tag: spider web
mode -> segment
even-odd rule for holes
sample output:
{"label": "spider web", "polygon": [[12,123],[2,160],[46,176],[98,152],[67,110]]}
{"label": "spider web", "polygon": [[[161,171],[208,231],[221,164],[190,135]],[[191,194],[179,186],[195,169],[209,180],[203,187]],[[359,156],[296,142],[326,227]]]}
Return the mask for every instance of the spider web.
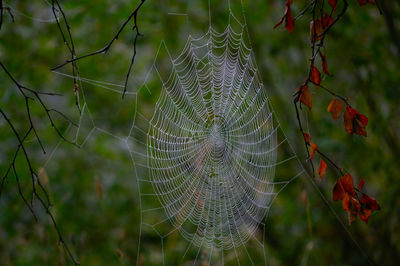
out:
{"label": "spider web", "polygon": [[[278,152],[287,142],[269,102],[267,90],[263,85],[250,47],[246,45],[244,37],[246,29],[230,10],[228,27],[220,33],[210,26],[207,32],[199,37],[189,37],[180,54],[173,59],[164,41],[160,45],[156,58],[164,52],[169,60],[168,76],[154,62],[149,76],[156,76],[157,81],[146,78],[139,94],[151,92],[151,87],[162,87],[161,92],[152,112],[143,113],[137,110],[129,138],[129,146],[139,187],[141,218],[141,234],[156,234],[161,240],[162,264],[166,263],[169,253],[184,252],[181,261],[220,263],[254,264],[253,256],[262,256],[266,265],[265,230],[265,220],[274,199],[285,186],[302,174],[302,169],[294,176],[274,178],[276,167],[290,167],[290,163],[298,163],[295,154],[286,158],[278,156]],[[174,248],[169,242],[180,235],[188,243],[185,248]],[[139,243],[139,255],[143,251]],[[147,248],[143,247],[145,255]]]}
{"label": "spider web", "polygon": [[[93,139],[109,136],[116,145],[123,145],[130,155],[139,198],[140,221],[137,263],[167,264],[170,260],[170,254],[180,254],[180,263],[236,264],[255,265],[257,260],[267,264],[265,219],[276,196],[291,182],[303,173],[296,156],[288,143],[270,103],[267,90],[262,83],[250,44],[246,37],[246,25],[240,22],[229,8],[229,19],[226,29],[219,31],[210,26],[204,35],[197,37],[189,36],[181,52],[173,58],[164,40],[160,44],[149,72],[145,76],[143,84],[133,91],[128,91],[125,101],[133,106],[133,120],[128,134],[112,132],[104,126],[100,119],[102,115],[91,112],[91,101],[86,84],[113,94],[122,95],[124,86],[102,81],[79,77],[82,97],[82,112],[77,129],[71,135],[83,150],[91,149]],[[289,169],[298,169],[295,175],[274,176],[278,168]],[[155,247],[148,239],[159,238],[161,246]],[[155,249],[159,251],[160,257],[153,257]],[[55,72],[59,75],[73,78],[68,74]],[[157,99],[153,103],[147,99]]]}
{"label": "spider web", "polygon": [[[120,99],[125,85],[79,77],[82,109],[77,128],[69,127],[66,132],[81,148],[86,157],[96,142],[107,142],[107,147],[121,147],[133,166],[129,176],[134,176],[137,186],[131,189],[137,192],[140,218],[137,263],[160,265],[181,263],[222,265],[229,264],[255,265],[261,261],[266,265],[268,261],[266,248],[267,227],[265,222],[271,207],[278,194],[291,182],[303,174],[304,170],[288,141],[271,106],[268,89],[263,85],[249,38],[244,18],[242,22],[233,14],[228,0],[229,18],[225,29],[217,30],[211,24],[203,34],[196,37],[189,36],[182,50],[173,57],[165,41],[161,42],[149,71],[144,77],[143,84],[135,83],[132,90],[127,92],[122,104]],[[115,98],[115,102],[130,108],[131,114],[128,129],[110,129],[106,120],[117,119],[107,110],[95,109],[96,101],[90,93],[95,88],[97,94]],[[51,162],[59,151],[62,144],[61,139],[43,167],[51,172]],[[108,175],[116,177],[115,165],[111,164]],[[69,74],[55,72],[59,75],[72,78]],[[154,246],[154,239],[159,240],[159,245]]]}

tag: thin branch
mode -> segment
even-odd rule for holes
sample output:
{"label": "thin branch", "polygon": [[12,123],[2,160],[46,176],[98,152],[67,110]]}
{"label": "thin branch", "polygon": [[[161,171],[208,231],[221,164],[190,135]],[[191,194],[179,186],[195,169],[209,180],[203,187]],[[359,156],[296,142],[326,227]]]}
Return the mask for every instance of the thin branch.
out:
{"label": "thin branch", "polygon": [[[59,0],[52,0],[52,11],[56,21],[57,25],[58,28],[63,40],[71,54],[71,59],[74,59],[76,56],[75,47],[71,32],[71,28],[69,25],[68,21],[64,12],[61,6],[58,1]],[[79,71],[77,65],[75,61],[73,61],[72,64],[72,71],[74,87],[75,103],[75,104],[78,108],[79,112],[81,112],[81,110],[79,104],[79,88],[77,78],[77,74],[79,74]],[[60,12],[63,18],[67,31],[67,33],[69,41],[67,41],[67,39],[62,28],[60,23],[59,18],[56,13],[57,13],[57,9]]]}
{"label": "thin branch", "polygon": [[13,162],[12,165],[13,172],[17,182],[17,185],[19,193],[25,204],[28,208],[33,216],[36,222],[38,221],[38,219],[34,212],[32,207],[30,203],[28,202],[23,194],[20,183],[19,179],[15,166],[15,162]]}
{"label": "thin branch", "polygon": [[[324,46],[324,42],[326,35],[332,27],[334,25],[343,17],[348,7],[347,0],[343,0],[343,7],[340,12],[336,17],[323,31],[323,32],[317,35],[316,28],[317,10],[318,0],[313,0],[296,18],[296,19],[301,16],[312,7],[312,22],[314,25],[311,40],[312,45],[311,48],[311,54],[309,70],[308,75],[303,85],[304,87],[309,83],[311,83],[327,92],[333,96],[341,100],[348,106],[351,106],[347,98],[338,94],[324,86],[315,82],[312,78],[311,74],[314,67],[316,56],[321,53],[320,49]],[[301,103],[300,101],[301,89],[294,94],[294,104],[296,112],[296,117],[299,129],[303,135],[303,137],[307,153],[308,158],[310,158],[310,153],[309,149],[311,145],[309,141],[306,139],[298,107],[299,103],[301,109]],[[319,154],[320,157],[324,159],[341,174],[339,175],[342,176],[348,172],[342,168],[329,157],[318,148],[314,151]],[[322,4],[320,6],[320,13],[322,17],[324,13],[323,9],[324,1],[322,0]],[[311,158],[309,161],[312,168],[313,176],[315,178],[314,167],[313,163]],[[334,11],[334,7],[329,16],[331,18]],[[354,187],[356,191],[365,194],[357,189],[358,188]]]}
{"label": "thin branch", "polygon": [[[54,216],[50,210],[51,205],[50,204],[46,204],[44,201],[36,191],[35,194],[35,195],[37,199],[38,199],[42,206],[46,211],[47,214],[50,218],[52,222],[53,226],[56,230],[59,239],[59,243],[61,243],[70,258],[74,264],[75,265],[80,265],[80,262],[76,260],[74,256],[69,248],[68,244],[65,241],[62,235],[58,225],[54,217]],[[43,191],[47,193],[46,191],[41,184],[39,180],[37,180],[39,184]]]}
{"label": "thin branch", "polygon": [[294,19],[295,20],[297,20],[304,15],[307,11],[311,9],[317,0],[314,0],[312,1],[297,15],[296,16]]}
{"label": "thin branch", "polygon": [[[4,110],[0,108],[0,113],[9,126],[14,136],[17,140],[18,144],[12,160],[4,176],[2,177],[0,185],[0,197],[5,183],[6,182],[11,171],[12,171],[16,179],[19,194],[37,222],[37,217],[32,207],[34,198],[38,199],[46,210],[47,214],[51,217],[53,225],[57,232],[60,241],[75,265],[79,264],[71,252],[68,246],[64,240],[56,223],[49,209],[51,205],[48,193],[42,185],[41,185],[37,175],[34,170],[24,143],[28,136],[33,132],[34,135],[43,152],[46,153],[44,147],[34,124],[31,112],[30,101],[34,101],[37,100],[44,111],[53,128],[61,139],[76,146],[77,144],[66,139],[55,124],[51,115],[51,111],[60,115],[72,124],[76,126],[68,117],[58,110],[48,108],[41,97],[42,95],[51,96],[58,96],[58,94],[52,93],[46,93],[34,90],[27,87],[18,82],[0,60],[0,66],[13,83],[14,83],[21,95],[24,99],[26,114],[29,124],[29,128],[22,137],[10,119],[6,114]],[[31,203],[28,202],[23,193],[16,166],[16,159],[21,150],[31,177],[32,193]],[[47,205],[36,189],[36,184],[38,184],[43,193],[44,193]]]}
{"label": "thin branch", "polygon": [[348,105],[350,105],[347,97],[346,99],[345,97],[340,95],[336,93],[324,86],[320,84],[315,83],[313,80],[310,80],[308,81],[315,85],[321,88],[326,91],[333,96],[338,98],[340,99]]}
{"label": "thin branch", "polygon": [[121,26],[117,32],[109,42],[102,48],[94,52],[89,53],[84,55],[72,58],[61,64],[51,69],[53,71],[58,69],[70,63],[73,63],[84,58],[101,54],[108,52],[115,40],[116,41],[119,37],[119,36],[126,26],[131,20],[132,18],[134,19],[134,23],[133,30],[135,31],[134,48],[134,52],[128,70],[125,81],[123,96],[123,98],[125,94],[127,89],[127,84],[130,74],[131,70],[136,54],[136,44],[137,38],[141,35],[139,31],[136,18],[139,10],[145,1],[146,0],[141,0],[137,7],[135,9],[124,22]]}
{"label": "thin branch", "polygon": [[[336,93],[324,86],[316,83],[312,80],[311,75],[315,62],[316,58],[324,44],[325,37],[330,28],[345,14],[348,5],[347,0],[343,0],[344,5],[340,13],[330,25],[319,35],[317,34],[315,25],[313,28],[311,43],[312,43],[311,50],[311,55],[309,69],[307,77],[303,85],[304,86],[311,83],[321,88],[329,93],[334,96],[340,99],[348,105],[348,99]],[[301,108],[300,97],[301,91],[299,91],[294,94],[294,99],[293,103],[296,111],[296,117],[299,129],[302,133],[305,146],[306,147],[307,157],[310,158],[310,143],[306,140],[303,127],[298,105],[299,103]],[[310,4],[299,14],[303,14],[312,7],[312,22],[316,25],[318,0],[315,0],[310,2]],[[316,151],[320,156],[324,158],[333,166],[340,172],[343,173],[343,168],[339,167],[333,160],[326,155],[321,152],[317,149]],[[309,162],[312,169],[312,174],[315,178],[315,169],[312,158]],[[323,2],[319,11],[322,17],[323,11]],[[333,14],[334,9],[332,9],[330,16]],[[318,43],[317,40],[322,37]]]}

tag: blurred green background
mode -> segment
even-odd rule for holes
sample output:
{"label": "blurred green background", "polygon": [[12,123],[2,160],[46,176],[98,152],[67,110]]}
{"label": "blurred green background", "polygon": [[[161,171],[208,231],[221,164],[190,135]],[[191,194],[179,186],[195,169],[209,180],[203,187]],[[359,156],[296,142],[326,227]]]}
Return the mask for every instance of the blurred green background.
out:
{"label": "blurred green background", "polygon": [[[357,178],[364,177],[368,194],[377,198],[383,210],[373,214],[368,225],[358,220],[349,227],[341,204],[331,201],[331,191],[337,176],[330,168],[324,180],[316,180],[317,190],[306,175],[298,178],[279,194],[266,220],[267,229],[266,238],[267,260],[270,265],[360,265],[371,263],[381,265],[397,265],[400,261],[400,184],[398,180],[400,149],[400,42],[400,3],[392,1],[380,0],[388,13],[382,16],[374,5],[359,7],[356,0],[349,0],[349,9],[326,39],[328,66],[334,77],[323,77],[323,83],[329,88],[348,97],[355,108],[369,117],[368,138],[352,136],[344,132],[341,120],[333,121],[326,109],[332,97],[321,91],[313,91],[313,109],[307,116],[309,129],[318,146]],[[80,89],[80,103],[84,111],[81,117],[74,103],[73,80],[49,70],[70,57],[54,21],[49,1],[38,1],[3,1],[15,17],[15,22],[5,13],[3,26],[0,32],[0,59],[16,79],[28,87],[44,91],[63,93],[63,97],[44,97],[47,104],[63,112],[80,125],[79,130],[55,115],[56,123],[68,138],[84,144],[81,149],[59,140],[38,103],[33,104],[32,115],[47,152],[43,154],[32,136],[26,143],[34,166],[49,192],[54,206],[52,210],[69,245],[82,265],[136,265],[140,218],[138,190],[129,153],[119,139],[128,136],[136,106],[135,94],[128,94],[123,101],[120,94],[85,82]],[[305,161],[305,150],[296,124],[292,95],[308,73],[308,59],[311,52],[309,42],[309,13],[296,21],[295,31],[291,35],[283,28],[272,29],[283,13],[285,1],[243,1],[244,11],[239,1],[231,0],[232,11],[240,18],[245,14],[252,45],[262,78],[282,127],[301,160]],[[0,199],[0,265],[67,265],[71,263],[57,241],[57,235],[49,219],[39,205],[35,204],[40,221],[36,224],[18,193],[15,178],[9,176]],[[180,1],[145,1],[138,17],[139,29],[145,36],[138,38],[138,53],[127,89],[134,93],[141,85],[154,59],[160,43],[163,39],[174,56],[179,54],[189,34],[197,37],[208,28],[208,4],[206,0]],[[136,6],[138,1],[74,0],[60,2],[68,18],[78,55],[99,49],[109,41],[121,24]],[[117,84],[123,84],[132,53],[134,33],[127,27],[107,54],[81,60],[78,64],[81,77]],[[23,100],[5,73],[1,72],[0,106],[13,120],[18,130],[27,130],[27,122]],[[0,120],[0,174],[4,175],[18,144],[4,120]],[[143,255],[139,261],[144,265],[162,265],[159,238],[153,235],[142,234]],[[228,22],[227,1],[211,1],[212,26],[223,30]],[[18,157],[17,165],[25,193],[29,196],[30,180],[23,158]],[[191,260],[181,262],[182,253],[168,254],[165,265],[192,264]],[[142,98],[142,113],[157,101],[157,87],[151,96]],[[294,15],[307,5],[308,1],[298,0],[293,6]],[[295,175],[300,169],[287,167],[276,174]],[[71,66],[65,66],[60,72],[71,74]],[[255,257],[255,263],[260,266],[263,260]],[[111,136],[93,128],[112,132]]]}

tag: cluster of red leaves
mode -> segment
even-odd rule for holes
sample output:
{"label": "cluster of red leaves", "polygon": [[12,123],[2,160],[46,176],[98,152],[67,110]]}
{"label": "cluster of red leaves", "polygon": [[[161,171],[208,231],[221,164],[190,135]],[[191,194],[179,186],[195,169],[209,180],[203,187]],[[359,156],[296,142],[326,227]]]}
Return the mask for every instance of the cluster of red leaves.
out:
{"label": "cluster of red leaves", "polygon": [[368,118],[365,116],[361,114],[356,110],[349,106],[347,106],[343,116],[344,118],[344,126],[346,131],[351,134],[355,133],[366,137],[367,135],[365,128],[367,126],[368,122]]}
{"label": "cluster of red leaves", "polygon": [[[344,128],[346,132],[367,137],[366,128],[369,119],[364,115],[360,114],[356,109],[352,108],[347,99],[337,94],[321,85],[321,73],[314,63],[318,54],[320,58],[323,73],[331,77],[331,75],[328,69],[326,54],[321,51],[326,33],[340,17],[344,13],[345,7],[341,14],[334,18],[331,16],[335,13],[337,6],[337,0],[328,0],[328,4],[332,7],[330,14],[325,13],[322,8],[320,11],[320,16],[316,17],[314,12],[314,17],[310,24],[310,40],[312,44],[313,56],[311,60],[310,71],[304,83],[296,90],[294,103],[297,111],[297,103],[303,104],[312,110],[312,98],[309,87],[309,82],[315,85],[316,91],[320,87],[335,97],[328,106],[328,112],[330,112],[333,119],[336,120],[340,118],[344,105],[345,107],[343,118]],[[361,220],[367,223],[372,211],[380,210],[380,207],[376,200],[360,191],[365,183],[361,178],[358,188],[354,188],[354,181],[351,175],[348,173],[338,179],[333,190],[333,201],[342,200],[342,204],[344,209],[348,214],[350,225],[359,216]],[[322,178],[324,177],[327,169],[327,164],[322,158],[326,158],[336,169],[342,172],[342,168],[338,166],[324,154],[320,152],[316,143],[312,142],[309,134],[303,131],[300,118],[298,116],[299,124],[307,149],[309,156],[306,160],[311,162],[317,152],[321,158],[318,170],[318,175]],[[274,27],[275,28],[281,25],[285,20],[285,27],[291,34],[295,26],[295,20],[292,13],[291,6],[294,0],[287,0],[285,8],[284,14],[280,20]],[[368,4],[375,4],[375,0],[357,0],[360,6]],[[313,50],[316,49],[315,55]]]}
{"label": "cluster of red leaves", "polygon": [[[344,127],[345,131],[351,134],[357,134],[366,137],[367,133],[365,128],[368,123],[368,118],[364,115],[361,114],[356,110],[346,103],[347,105],[345,109],[343,117]],[[338,98],[334,98],[330,103],[328,107],[328,112],[330,112],[334,120],[337,120],[340,116],[343,108],[343,104]]]}
{"label": "cluster of red leaves", "polygon": [[333,200],[336,201],[342,200],[343,209],[348,213],[349,225],[356,220],[357,216],[359,216],[361,220],[367,223],[372,211],[380,210],[380,207],[376,200],[362,192],[361,190],[364,184],[363,178],[360,181],[357,190],[355,190],[353,177],[349,174],[347,174],[338,179],[333,189]]}

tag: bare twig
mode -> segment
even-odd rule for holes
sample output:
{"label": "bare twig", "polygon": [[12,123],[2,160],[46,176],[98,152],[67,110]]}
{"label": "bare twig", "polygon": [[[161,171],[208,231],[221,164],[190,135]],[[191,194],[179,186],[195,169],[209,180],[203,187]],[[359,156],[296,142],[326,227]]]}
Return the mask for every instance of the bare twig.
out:
{"label": "bare twig", "polygon": [[[26,117],[29,122],[29,128],[22,133],[17,130],[12,121],[7,115],[5,110],[0,108],[0,113],[2,117],[7,123],[18,143],[10,164],[0,181],[0,196],[8,178],[11,173],[15,176],[17,183],[18,193],[36,220],[38,220],[33,208],[33,199],[36,198],[49,216],[56,231],[60,242],[63,246],[72,262],[76,265],[80,264],[75,258],[64,239],[53,215],[50,210],[51,204],[49,196],[46,190],[41,183],[33,167],[28,153],[25,146],[25,142],[28,137],[33,134],[44,154],[46,152],[35,126],[31,112],[31,104],[38,103],[44,111],[48,120],[56,133],[63,140],[76,146],[76,143],[65,138],[55,123],[52,115],[54,113],[72,125],[77,126],[74,122],[69,119],[65,114],[55,109],[47,107],[41,96],[60,96],[60,94],[34,90],[23,85],[10,73],[4,64],[0,60],[0,67],[16,87],[25,104]],[[109,42],[101,49],[85,55],[77,57],[73,38],[70,25],[68,22],[67,17],[58,0],[51,0],[52,10],[60,35],[70,54],[71,58],[54,69],[59,68],[71,62],[74,87],[75,102],[80,112],[79,101],[79,88],[78,81],[79,73],[77,61],[84,58],[107,52],[118,38],[121,33],[128,24],[133,19],[133,30],[135,34],[133,45],[133,53],[126,77],[123,95],[126,93],[128,81],[137,52],[136,48],[138,36],[142,36],[139,30],[137,19],[138,11],[146,0],[141,0],[135,9],[123,23],[117,32]],[[32,200],[29,202],[23,193],[22,186],[16,165],[16,161],[20,153],[25,158],[26,166],[29,170],[31,181]],[[3,0],[0,0],[0,30],[3,23],[4,17],[4,13],[8,12],[13,20],[13,16],[9,8],[3,5]]]}
{"label": "bare twig", "polygon": [[317,0],[314,0],[312,1],[297,15],[296,16],[294,19],[295,20],[297,20],[304,15],[307,11],[311,9]]}
{"label": "bare twig", "polygon": [[[71,59],[74,59],[76,56],[75,47],[71,32],[71,28],[69,25],[68,21],[64,12],[58,1],[59,0],[52,0],[52,11],[54,16],[60,33],[64,43],[65,43],[71,55]],[[79,104],[79,87],[78,83],[77,76],[79,72],[77,65],[75,61],[73,61],[72,64],[72,73],[73,77],[74,89],[75,103],[79,110],[80,113],[81,111]],[[61,14],[66,28],[69,41],[67,39],[62,28],[59,19],[60,18],[56,15],[58,10]]]}
{"label": "bare twig", "polygon": [[70,63],[73,63],[84,58],[101,54],[108,52],[115,40],[116,41],[117,40],[119,36],[126,26],[131,20],[133,18],[134,23],[133,30],[135,31],[134,48],[134,52],[128,70],[125,81],[124,89],[122,98],[125,94],[127,89],[127,84],[130,74],[132,66],[133,65],[136,54],[136,48],[137,38],[142,35],[140,34],[137,22],[137,15],[139,10],[145,1],[146,0],[141,0],[137,7],[135,9],[128,17],[121,26],[117,32],[109,42],[102,48],[94,52],[89,53],[81,56],[75,57],[74,57],[59,65],[51,69],[53,71],[58,69]]}
{"label": "bare twig", "polygon": [[[51,205],[48,193],[43,186],[42,186],[34,169],[24,143],[28,136],[33,132],[34,135],[43,152],[46,153],[44,147],[34,124],[31,112],[31,102],[38,102],[44,111],[53,128],[61,139],[74,145],[77,144],[66,139],[55,124],[50,112],[55,112],[68,122],[75,125],[66,115],[59,111],[51,108],[48,108],[41,97],[42,95],[51,96],[58,96],[60,94],[43,92],[37,91],[27,87],[18,82],[8,70],[4,64],[0,61],[0,66],[3,71],[10,79],[14,83],[24,100],[27,120],[29,121],[29,127],[22,137],[10,119],[6,114],[4,110],[0,108],[0,113],[9,126],[18,143],[17,147],[11,162],[4,176],[2,176],[0,186],[0,197],[3,189],[4,184],[7,180],[10,173],[12,172],[16,178],[18,191],[22,199],[37,222],[37,217],[33,209],[33,200],[34,198],[38,199],[44,209],[45,208],[46,212],[51,218],[53,225],[57,232],[60,242],[63,246],[71,259],[75,265],[78,265],[79,263],[72,254],[68,246],[64,240],[53,216],[49,209]],[[32,197],[31,202],[28,202],[23,193],[16,166],[16,162],[18,155],[21,151],[26,162],[26,165],[30,173],[32,189]],[[38,192],[35,185],[38,184],[45,197],[44,199]]]}

